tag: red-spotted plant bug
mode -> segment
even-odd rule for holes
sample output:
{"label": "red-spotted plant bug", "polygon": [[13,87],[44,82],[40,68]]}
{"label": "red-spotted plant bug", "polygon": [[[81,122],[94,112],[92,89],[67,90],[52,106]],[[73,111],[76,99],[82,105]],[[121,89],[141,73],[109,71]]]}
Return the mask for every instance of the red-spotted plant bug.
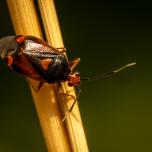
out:
{"label": "red-spotted plant bug", "polygon": [[[72,86],[76,86],[80,85],[80,81],[83,80],[88,80],[99,79],[106,76],[112,75],[128,67],[135,65],[135,63],[131,63],[109,73],[104,74],[90,78],[80,78],[80,76],[79,72],[73,72],[74,67],[79,63],[80,59],[81,58],[78,58],[70,62],[68,62],[68,61],[64,54],[65,50],[64,48],[55,48],[51,46],[46,42],[38,38],[31,36],[18,35],[16,36],[8,36],[1,39],[0,40],[0,56],[6,63],[10,69],[19,73],[26,77],[31,78],[38,81],[39,85],[37,91],[40,89],[43,83],[58,83],[68,81],[68,85],[71,87]],[[76,100],[75,99],[69,111],[72,111],[73,106],[74,106]]]}

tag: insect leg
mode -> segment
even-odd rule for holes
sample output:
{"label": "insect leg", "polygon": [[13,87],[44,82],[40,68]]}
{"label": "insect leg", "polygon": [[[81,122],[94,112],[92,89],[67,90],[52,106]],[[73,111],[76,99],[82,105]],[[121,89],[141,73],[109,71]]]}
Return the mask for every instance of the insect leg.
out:
{"label": "insect leg", "polygon": [[[80,89],[79,87],[79,91],[76,97],[72,95],[65,93],[61,92],[61,83],[58,83],[58,92],[59,94],[69,96],[73,98],[74,100],[69,110],[67,110],[71,113],[76,102],[80,95],[81,90]],[[67,116],[68,115],[65,115],[62,120],[62,123],[66,120]]]}
{"label": "insect leg", "polygon": [[69,65],[72,71],[80,61],[80,58],[76,58],[76,59],[70,62]]}
{"label": "insect leg", "polygon": [[43,84],[43,82],[39,82],[39,83],[37,87],[36,91],[39,92]]}
{"label": "insect leg", "polygon": [[75,99],[69,110],[70,113],[72,111],[74,106],[76,102],[80,96],[81,90],[82,89],[78,88],[78,94],[77,94]]}
{"label": "insect leg", "polygon": [[58,92],[59,94],[71,97],[72,98],[75,100],[76,99],[75,96],[68,94],[69,93]]}
{"label": "insect leg", "polygon": [[61,85],[62,84],[58,83],[58,92],[59,94],[69,96],[73,98],[74,100],[69,110],[67,111],[71,112],[72,111],[75,104],[80,95],[81,91],[80,87],[79,89],[78,87],[78,95],[77,93],[76,97],[67,93],[64,93],[60,91]]}
{"label": "insect leg", "polygon": [[58,83],[58,94],[59,94],[71,97],[72,98],[75,100],[75,96],[71,95],[67,93],[63,93],[61,90],[61,83]]}
{"label": "insect leg", "polygon": [[61,86],[61,85],[62,84],[58,83],[58,93],[62,95],[68,96],[72,98],[73,98],[74,101],[73,102],[69,110],[67,111],[71,112],[76,102],[80,95],[81,89],[79,87],[78,91],[78,95],[77,93],[76,97],[70,94],[61,92],[61,88],[60,90]]}
{"label": "insect leg", "polygon": [[43,82],[39,82],[38,86],[37,87],[33,86],[30,82],[30,84],[35,92],[39,92],[43,84]]}
{"label": "insect leg", "polygon": [[62,47],[58,47],[60,48],[56,48],[59,52],[64,53],[66,52],[66,48]]}

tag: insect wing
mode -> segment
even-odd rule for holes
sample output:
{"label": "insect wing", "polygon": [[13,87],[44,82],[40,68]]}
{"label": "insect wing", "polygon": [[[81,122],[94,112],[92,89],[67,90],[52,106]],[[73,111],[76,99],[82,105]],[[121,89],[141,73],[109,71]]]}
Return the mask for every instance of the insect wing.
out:
{"label": "insect wing", "polygon": [[31,52],[38,52],[36,53],[41,52],[45,52],[54,53],[58,53],[60,54],[59,50],[53,47],[52,47],[46,42],[42,40],[32,36],[26,36],[25,43],[26,49],[25,47],[26,52],[27,50]]}
{"label": "insect wing", "polygon": [[61,53],[59,52],[54,48],[48,45],[46,42],[34,37],[28,36],[25,41],[24,44],[25,45],[22,45],[20,49],[23,54],[28,60],[40,76],[41,75],[44,79],[48,79],[49,76],[48,75],[47,71],[50,65],[53,64],[56,59]]}
{"label": "insect wing", "polygon": [[33,66],[25,56],[23,53],[19,53],[18,56],[15,56],[13,62],[12,66],[12,70],[13,70],[27,77],[35,79],[35,80],[44,81],[40,74],[38,74],[36,70]]}

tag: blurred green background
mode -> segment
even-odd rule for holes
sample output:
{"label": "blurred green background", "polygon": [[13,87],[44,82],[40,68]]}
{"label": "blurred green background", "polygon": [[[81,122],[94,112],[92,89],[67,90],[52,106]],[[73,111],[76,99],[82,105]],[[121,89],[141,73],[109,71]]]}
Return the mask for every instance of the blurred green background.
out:
{"label": "blurred green background", "polygon": [[[116,75],[96,81],[82,82],[82,92],[80,98],[80,108],[86,134],[90,151],[93,152],[134,152],[152,151],[152,75],[151,67],[152,63],[152,14],[151,3],[147,1],[100,1],[96,0],[92,1],[72,1],[68,0],[64,1],[56,0],[56,6],[60,22],[63,37],[68,56],[71,60],[77,57],[81,57],[81,62],[77,68],[80,72],[82,76],[92,76],[110,71],[127,63],[136,61],[137,65]],[[7,69],[3,62],[0,62],[0,147],[0,152],[46,152],[46,150],[41,131],[29,88],[24,78],[18,76]],[[0,0],[0,37],[14,34],[5,0]]]}

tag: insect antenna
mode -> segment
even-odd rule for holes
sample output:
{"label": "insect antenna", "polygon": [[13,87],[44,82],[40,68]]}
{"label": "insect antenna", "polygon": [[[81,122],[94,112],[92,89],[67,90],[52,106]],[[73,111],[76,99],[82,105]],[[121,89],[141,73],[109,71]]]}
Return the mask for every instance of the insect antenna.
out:
{"label": "insect antenna", "polygon": [[135,65],[137,63],[134,62],[132,63],[130,63],[123,66],[111,72],[102,74],[100,75],[89,78],[81,78],[81,80],[95,80],[105,77],[113,75],[127,68]]}

